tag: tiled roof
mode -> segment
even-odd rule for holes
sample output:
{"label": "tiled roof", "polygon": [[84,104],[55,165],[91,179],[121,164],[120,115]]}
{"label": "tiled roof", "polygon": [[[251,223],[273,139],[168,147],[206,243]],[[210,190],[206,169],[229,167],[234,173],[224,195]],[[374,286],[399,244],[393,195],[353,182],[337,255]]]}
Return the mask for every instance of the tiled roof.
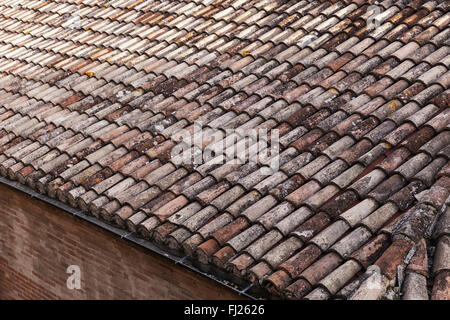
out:
{"label": "tiled roof", "polygon": [[[0,0],[0,174],[137,234],[163,247],[190,256],[200,264],[209,265],[250,282],[276,297],[316,299],[344,298],[353,299],[388,297],[450,299],[450,175],[449,75],[450,59],[450,1],[349,1],[226,0],[158,1],[138,0],[34,1]],[[278,130],[280,138],[280,169],[270,176],[262,173],[263,164],[178,164],[171,152],[181,138],[177,133],[194,130],[194,121],[209,129],[259,129]]]}

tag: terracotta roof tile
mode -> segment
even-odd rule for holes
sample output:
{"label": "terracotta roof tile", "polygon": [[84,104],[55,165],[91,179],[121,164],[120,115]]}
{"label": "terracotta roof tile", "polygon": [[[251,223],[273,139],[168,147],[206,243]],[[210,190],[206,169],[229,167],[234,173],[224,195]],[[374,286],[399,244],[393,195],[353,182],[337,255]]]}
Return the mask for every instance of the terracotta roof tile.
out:
{"label": "terracotta roof tile", "polygon": [[389,278],[392,279],[394,278],[397,272],[397,266],[402,264],[405,258],[409,251],[412,247],[412,243],[406,240],[398,240],[393,242],[393,243],[383,254],[383,255],[374,263],[380,267],[382,273]]}
{"label": "terracotta roof tile", "polygon": [[450,295],[449,289],[450,273],[447,271],[446,271],[439,273],[435,278],[431,299],[436,300],[448,300]]}
{"label": "terracotta roof tile", "polygon": [[351,255],[352,258],[356,260],[362,265],[366,268],[370,265],[374,263],[375,261],[386,248],[389,244],[388,236],[384,234],[381,234],[376,237],[360,248]]}
{"label": "terracotta roof tile", "polygon": [[323,286],[332,294],[334,294],[338,292],[360,269],[361,268],[359,264],[353,260],[349,260],[334,270],[319,282]]}
{"label": "terracotta roof tile", "polygon": [[429,276],[428,275],[428,261],[427,246],[426,241],[427,240],[423,239],[416,245],[416,249],[415,253],[407,267],[406,272],[413,272],[421,275],[425,277]]}
{"label": "terracotta roof tile", "polygon": [[262,280],[271,272],[270,266],[266,263],[265,262],[261,262],[249,269],[249,273],[248,277],[251,282],[256,285],[257,284],[261,284]]}

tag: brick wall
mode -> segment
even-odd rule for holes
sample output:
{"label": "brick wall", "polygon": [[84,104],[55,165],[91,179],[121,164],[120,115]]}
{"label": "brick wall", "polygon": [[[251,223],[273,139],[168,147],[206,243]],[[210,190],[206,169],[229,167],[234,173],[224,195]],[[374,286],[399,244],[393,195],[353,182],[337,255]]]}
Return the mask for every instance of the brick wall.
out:
{"label": "brick wall", "polygon": [[[0,299],[234,299],[239,298],[234,292],[204,277],[171,262],[138,246],[121,239],[117,236],[90,223],[72,216],[54,207],[0,184]],[[79,265],[81,272],[81,290],[68,290],[66,283],[69,276],[66,272],[69,265]]]}

